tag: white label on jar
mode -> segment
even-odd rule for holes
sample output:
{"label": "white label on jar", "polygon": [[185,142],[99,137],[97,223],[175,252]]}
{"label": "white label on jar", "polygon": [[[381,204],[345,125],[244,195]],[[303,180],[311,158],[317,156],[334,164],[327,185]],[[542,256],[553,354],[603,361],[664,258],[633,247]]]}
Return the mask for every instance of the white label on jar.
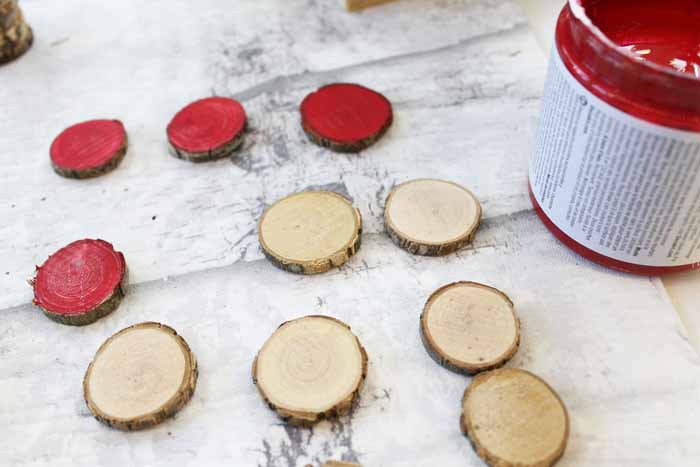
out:
{"label": "white label on jar", "polygon": [[677,130],[647,122],[625,113],[604,102],[582,86],[566,68],[555,47],[553,52],[543,99],[541,117],[535,153],[530,163],[530,183],[535,199],[549,219],[561,230],[577,242],[594,251],[608,257],[633,264],[658,267],[687,265],[700,261],[700,133]]}

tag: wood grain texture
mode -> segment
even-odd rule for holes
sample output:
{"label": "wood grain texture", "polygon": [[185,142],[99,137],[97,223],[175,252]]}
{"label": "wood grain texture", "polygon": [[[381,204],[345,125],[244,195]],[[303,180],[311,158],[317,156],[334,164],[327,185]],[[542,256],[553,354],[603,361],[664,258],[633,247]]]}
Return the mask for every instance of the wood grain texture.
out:
{"label": "wood grain texture", "polygon": [[294,425],[310,426],[323,419],[341,416],[349,412],[365,380],[368,360],[367,353],[348,325],[334,318],[318,315],[305,317],[283,323],[258,352],[253,364],[253,380],[265,402],[285,420]]}
{"label": "wood grain texture", "polygon": [[481,222],[482,211],[480,203],[470,191],[454,183],[435,179],[419,179],[403,183],[392,190],[386,201],[384,218],[387,232],[396,245],[414,254],[429,256],[440,256],[455,252],[471,242]]}
{"label": "wood grain texture", "polygon": [[[22,59],[0,69],[0,101],[7,116],[0,134],[1,147],[22,147],[22,157],[5,150],[0,178],[0,306],[4,321],[0,334],[0,426],[11,426],[0,439],[0,451],[10,465],[100,467],[224,464],[267,467],[321,465],[329,458],[380,467],[484,465],[455,427],[456,403],[464,394],[465,377],[445,371],[427,356],[415,326],[426,297],[446,283],[468,278],[507,290],[523,320],[523,341],[511,364],[545,376],[567,403],[573,420],[570,447],[559,466],[667,465],[695,467],[700,454],[697,432],[700,359],[684,339],[683,329],[657,280],[624,276],[596,267],[560,247],[531,212],[526,190],[528,160],[537,121],[546,62],[515,3],[508,0],[407,0],[354,15],[332,2],[264,0],[249,2],[163,0],[107,2],[21,0],[23,10],[42,38]],[[348,415],[316,423],[313,430],[290,427],[262,405],[249,373],[251,360],[277,324],[307,313],[331,314],[351,325],[372,358],[361,400]],[[167,423],[134,434],[100,428],[77,394],[91,355],[114,331],[138,321],[168,322],[186,338],[206,374],[186,410]],[[291,276],[268,263],[258,245],[256,226],[264,209],[287,194],[309,189],[334,191],[345,195],[363,215],[363,245],[357,256],[342,267],[318,276]],[[118,311],[87,327],[55,326],[35,311],[25,279],[53,250],[83,237],[112,238],[129,259],[131,286]],[[383,231],[383,206],[389,191],[400,182],[427,176],[454,181],[478,193],[485,215],[474,243],[450,256],[435,258],[413,256],[394,246]],[[298,106],[304,96],[325,83],[362,82],[391,96],[397,117],[388,136],[357,157],[333,154],[310,143],[299,125]],[[184,103],[212,93],[239,99],[252,117],[240,157],[197,165],[181,163],[169,156],[162,127]],[[128,115],[130,154],[111,175],[77,183],[55,175],[45,160],[51,136],[89,115]]]}
{"label": "wood grain texture", "polygon": [[442,287],[433,293],[426,303],[420,318],[420,330],[423,343],[431,357],[438,363],[457,373],[470,374],[497,368],[505,364],[517,351],[520,341],[520,323],[515,313],[513,303],[503,292],[488,286],[472,282],[457,282]]}
{"label": "wood grain texture", "polygon": [[125,328],[108,339],[97,351],[84,376],[83,386],[85,402],[96,419],[113,428],[129,431],[144,429],[158,424],[177,413],[192,397],[197,383],[198,373],[196,360],[185,340],[168,326],[153,322],[145,322]]}
{"label": "wood grain texture", "polygon": [[258,233],[261,247],[270,261],[281,269],[291,272],[306,274],[315,274],[325,272],[334,267],[340,267],[356,254],[360,246],[362,229],[362,218],[358,210],[352,206],[351,202],[339,194],[328,191],[308,191],[290,195],[277,202],[264,212],[259,224]]}
{"label": "wood grain texture", "polygon": [[478,375],[472,382],[465,392],[462,403],[462,415],[460,421],[462,431],[468,436],[479,456],[492,466],[499,467],[548,467],[554,464],[564,453],[569,438],[569,422],[568,413],[561,399],[545,381],[531,373],[520,369],[500,369]]}

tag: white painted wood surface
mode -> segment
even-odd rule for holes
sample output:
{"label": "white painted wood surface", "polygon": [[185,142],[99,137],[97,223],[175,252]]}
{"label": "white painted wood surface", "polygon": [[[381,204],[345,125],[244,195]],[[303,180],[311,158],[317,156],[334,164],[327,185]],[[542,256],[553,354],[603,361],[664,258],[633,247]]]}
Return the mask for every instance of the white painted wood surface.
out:
{"label": "white painted wood surface", "polygon": [[[28,0],[21,2],[38,40],[25,58],[0,70],[0,139],[4,168],[0,176],[0,307],[4,323],[0,331],[0,465],[240,465],[294,467],[337,457],[375,467],[483,465],[458,429],[460,398],[469,380],[440,368],[425,353],[418,334],[418,318],[425,299],[439,286],[456,280],[476,280],[499,287],[513,299],[523,323],[523,346],[509,364],[539,373],[559,392],[571,412],[571,443],[560,465],[695,465],[700,453],[699,417],[700,363],[659,281],[616,274],[577,258],[551,238],[532,213],[526,194],[526,167],[537,119],[545,62],[517,4],[507,0],[407,0],[358,14],[344,13],[334,1],[150,1],[93,2]],[[370,370],[359,404],[350,416],[306,430],[285,427],[263,404],[251,381],[250,366],[256,351],[281,321],[311,313],[331,314],[350,324],[369,352]],[[116,330],[145,319],[165,322],[181,332],[198,358],[201,379],[192,402],[173,420],[145,432],[123,433],[106,428],[90,417],[81,395],[82,376],[97,347]],[[291,192],[320,185],[350,196],[365,218],[365,238],[359,253],[342,269],[314,277],[290,275],[267,264],[256,242],[256,220],[266,205]],[[103,237],[125,253],[134,285],[119,310],[102,320],[84,328],[58,326],[28,304],[32,294],[23,279],[56,248],[82,237]],[[448,178],[469,188],[482,200],[485,221],[472,248],[445,258],[417,258],[395,247],[382,231],[382,202],[394,184],[416,177]],[[382,141],[358,156],[337,155],[309,144],[298,123],[297,105],[307,92],[335,80],[360,82],[385,93],[395,105],[396,123]],[[242,99],[252,123],[243,151],[237,158],[197,166],[168,156],[164,126],[183,103],[214,93]],[[64,180],[53,173],[47,160],[51,138],[68,124],[93,117],[121,118],[129,131],[131,147],[122,165],[110,175],[89,181]]]}

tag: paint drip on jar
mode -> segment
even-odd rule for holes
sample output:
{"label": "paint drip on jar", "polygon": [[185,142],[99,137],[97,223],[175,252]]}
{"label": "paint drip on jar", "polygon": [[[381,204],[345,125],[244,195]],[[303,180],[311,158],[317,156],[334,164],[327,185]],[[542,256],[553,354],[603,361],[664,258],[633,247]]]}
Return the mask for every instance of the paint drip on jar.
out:
{"label": "paint drip on jar", "polygon": [[642,1],[624,0],[570,0],[559,17],[543,103],[535,153],[530,163],[530,193],[536,211],[547,227],[565,244],[590,260],[626,272],[652,275],[700,268],[700,29],[695,26],[700,18],[697,2],[689,0]]}

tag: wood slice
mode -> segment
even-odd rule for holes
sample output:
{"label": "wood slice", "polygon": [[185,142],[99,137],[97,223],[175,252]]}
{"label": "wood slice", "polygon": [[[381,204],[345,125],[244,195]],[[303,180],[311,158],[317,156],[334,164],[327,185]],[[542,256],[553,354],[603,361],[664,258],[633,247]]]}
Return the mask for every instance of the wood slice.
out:
{"label": "wood slice", "polygon": [[300,108],[303,129],[314,143],[338,152],[351,153],[358,152],[372,145],[387,131],[393,120],[392,104],[380,93],[356,84],[337,83],[327,85],[308,95],[303,101]]}
{"label": "wood slice", "polygon": [[202,162],[222,158],[228,156],[242,145],[247,121],[246,113],[242,105],[234,99],[219,97],[212,97],[196,101],[188,105],[179,111],[170,122],[167,128],[168,141],[171,154],[178,158],[194,162]]}
{"label": "wood slice", "polygon": [[479,226],[481,219],[481,207],[476,197],[468,190],[452,182],[432,179],[418,179],[401,184],[392,190],[387,199],[385,207],[385,227],[394,243],[414,254],[429,256],[445,255],[454,252],[471,242]]}
{"label": "wood slice", "polygon": [[294,194],[277,202],[264,213],[259,224],[259,240],[265,254],[271,262],[282,269],[295,273],[312,274],[321,273],[342,265],[359,250],[362,225],[362,220],[359,211],[353,207],[350,201],[338,194],[327,191],[308,191]]}
{"label": "wood slice", "polygon": [[534,374],[518,369],[500,369],[477,375],[465,392],[462,404],[461,429],[470,439],[478,455],[490,465],[501,467],[546,467],[555,463],[563,454],[568,440],[569,430],[569,420],[567,411],[561,399],[549,385]]}
{"label": "wood slice", "polygon": [[26,24],[21,10],[17,4],[17,0],[0,0],[0,65],[9,62],[19,57],[25,53],[33,43],[33,33],[31,28]]}
{"label": "wood slice", "polygon": [[122,253],[114,250],[111,244],[102,240],[85,239],[74,242],[59,250],[48,258],[42,266],[38,266],[36,276],[29,281],[34,290],[34,304],[41,308],[45,315],[51,319],[60,323],[70,325],[87,325],[115,310],[124,296],[128,279],[126,263]]}
{"label": "wood slice", "polygon": [[198,374],[196,360],[185,340],[173,329],[160,323],[146,322],[128,327],[113,335],[99,348],[86,372],[83,383],[85,401],[96,419],[114,428],[131,431],[145,428],[158,424],[177,413],[191,398],[195,390]]}
{"label": "wood slice", "polygon": [[359,392],[367,373],[367,355],[359,340],[345,323],[327,316],[309,316],[283,323],[265,343],[253,362],[253,380],[266,403],[284,419],[295,425],[309,426],[325,418],[342,415],[348,412]]}
{"label": "wood slice", "polygon": [[423,343],[430,356],[441,365],[453,371],[463,374],[472,374],[502,366],[516,353],[520,340],[520,323],[515,313],[513,303],[505,294],[494,288],[474,282],[457,282],[440,288],[429,297],[420,319],[420,330]]}
{"label": "wood slice", "polygon": [[128,143],[126,131],[121,121],[117,120],[91,120],[71,126],[58,135],[53,142],[50,149],[50,154],[52,166],[56,173],[65,177],[82,179],[102,175],[116,168],[126,154]]}

